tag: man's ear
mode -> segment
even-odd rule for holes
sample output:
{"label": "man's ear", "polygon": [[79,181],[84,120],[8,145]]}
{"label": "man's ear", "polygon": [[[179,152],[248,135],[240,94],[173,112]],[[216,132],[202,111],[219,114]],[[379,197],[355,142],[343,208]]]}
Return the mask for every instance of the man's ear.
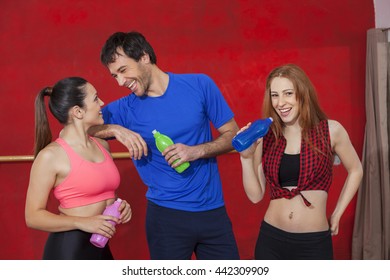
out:
{"label": "man's ear", "polygon": [[149,54],[148,54],[144,52],[143,56],[141,58],[142,62],[146,63],[146,64],[150,63],[150,59]]}
{"label": "man's ear", "polygon": [[82,119],[84,114],[84,110],[81,107],[77,106],[73,106],[70,110],[71,116],[78,119]]}

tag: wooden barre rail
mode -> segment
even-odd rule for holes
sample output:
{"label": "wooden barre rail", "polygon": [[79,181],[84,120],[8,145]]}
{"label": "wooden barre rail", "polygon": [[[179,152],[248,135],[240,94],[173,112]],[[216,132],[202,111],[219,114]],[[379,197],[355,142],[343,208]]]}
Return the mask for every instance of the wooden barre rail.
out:
{"label": "wooden barre rail", "polygon": [[[0,156],[0,162],[18,162],[29,161],[33,161],[34,159],[33,155],[22,155],[18,156]],[[115,159],[121,159],[126,158],[130,159],[130,156],[128,152],[118,152],[116,153],[111,153],[112,157]]]}
{"label": "wooden barre rail", "polygon": [[[11,156],[0,156],[0,163],[3,162],[18,162],[33,161],[34,159],[33,155],[24,155],[16,156],[18,155],[13,155]],[[118,152],[114,153],[111,153],[113,159],[130,159],[130,154],[127,152]],[[237,152],[234,149],[232,152],[231,150],[228,154]]]}

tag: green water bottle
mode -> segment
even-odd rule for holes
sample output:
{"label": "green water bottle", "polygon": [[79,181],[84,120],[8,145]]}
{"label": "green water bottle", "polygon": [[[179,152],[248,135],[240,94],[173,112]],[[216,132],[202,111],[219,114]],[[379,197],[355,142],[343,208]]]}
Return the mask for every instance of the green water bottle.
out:
{"label": "green water bottle", "polygon": [[[162,134],[156,130],[153,130],[152,132],[155,139],[155,142],[158,149],[161,153],[169,146],[174,144],[174,143],[171,138],[166,135]],[[175,169],[178,173],[182,173],[185,170],[190,166],[189,162],[184,162],[175,168]],[[180,159],[177,159],[174,163],[178,161]]]}

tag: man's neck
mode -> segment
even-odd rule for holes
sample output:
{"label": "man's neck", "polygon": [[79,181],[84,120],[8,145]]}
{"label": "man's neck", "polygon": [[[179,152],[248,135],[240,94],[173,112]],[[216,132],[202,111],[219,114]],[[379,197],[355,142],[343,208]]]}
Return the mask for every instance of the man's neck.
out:
{"label": "man's neck", "polygon": [[152,76],[152,83],[149,88],[148,91],[147,95],[151,97],[156,97],[161,96],[165,93],[169,83],[169,76],[168,74],[164,72],[156,66],[152,69],[151,78]]}

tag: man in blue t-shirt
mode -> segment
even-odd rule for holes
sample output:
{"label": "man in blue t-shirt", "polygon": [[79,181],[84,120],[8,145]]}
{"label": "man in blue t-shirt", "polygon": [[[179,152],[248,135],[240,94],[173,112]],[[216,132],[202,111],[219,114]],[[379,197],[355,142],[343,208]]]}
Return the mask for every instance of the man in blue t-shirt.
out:
{"label": "man in blue t-shirt", "polygon": [[[148,188],[147,193],[146,232],[151,259],[190,259],[194,252],[197,259],[240,259],[230,220],[226,212],[216,156],[232,150],[231,141],[238,130],[234,115],[213,80],[204,74],[176,74],[162,71],[156,64],[157,60],[153,49],[142,34],[135,32],[117,32],[109,37],[102,49],[101,60],[120,85],[130,89],[130,94],[110,103],[102,109],[105,125],[94,128],[91,133],[104,138],[114,137],[127,147],[142,180]],[[154,130],[169,136],[176,143],[166,148],[162,153],[157,149],[153,134]],[[176,172],[174,168],[187,161],[191,165],[182,173]],[[220,135],[213,140],[210,123],[217,129]]]}

